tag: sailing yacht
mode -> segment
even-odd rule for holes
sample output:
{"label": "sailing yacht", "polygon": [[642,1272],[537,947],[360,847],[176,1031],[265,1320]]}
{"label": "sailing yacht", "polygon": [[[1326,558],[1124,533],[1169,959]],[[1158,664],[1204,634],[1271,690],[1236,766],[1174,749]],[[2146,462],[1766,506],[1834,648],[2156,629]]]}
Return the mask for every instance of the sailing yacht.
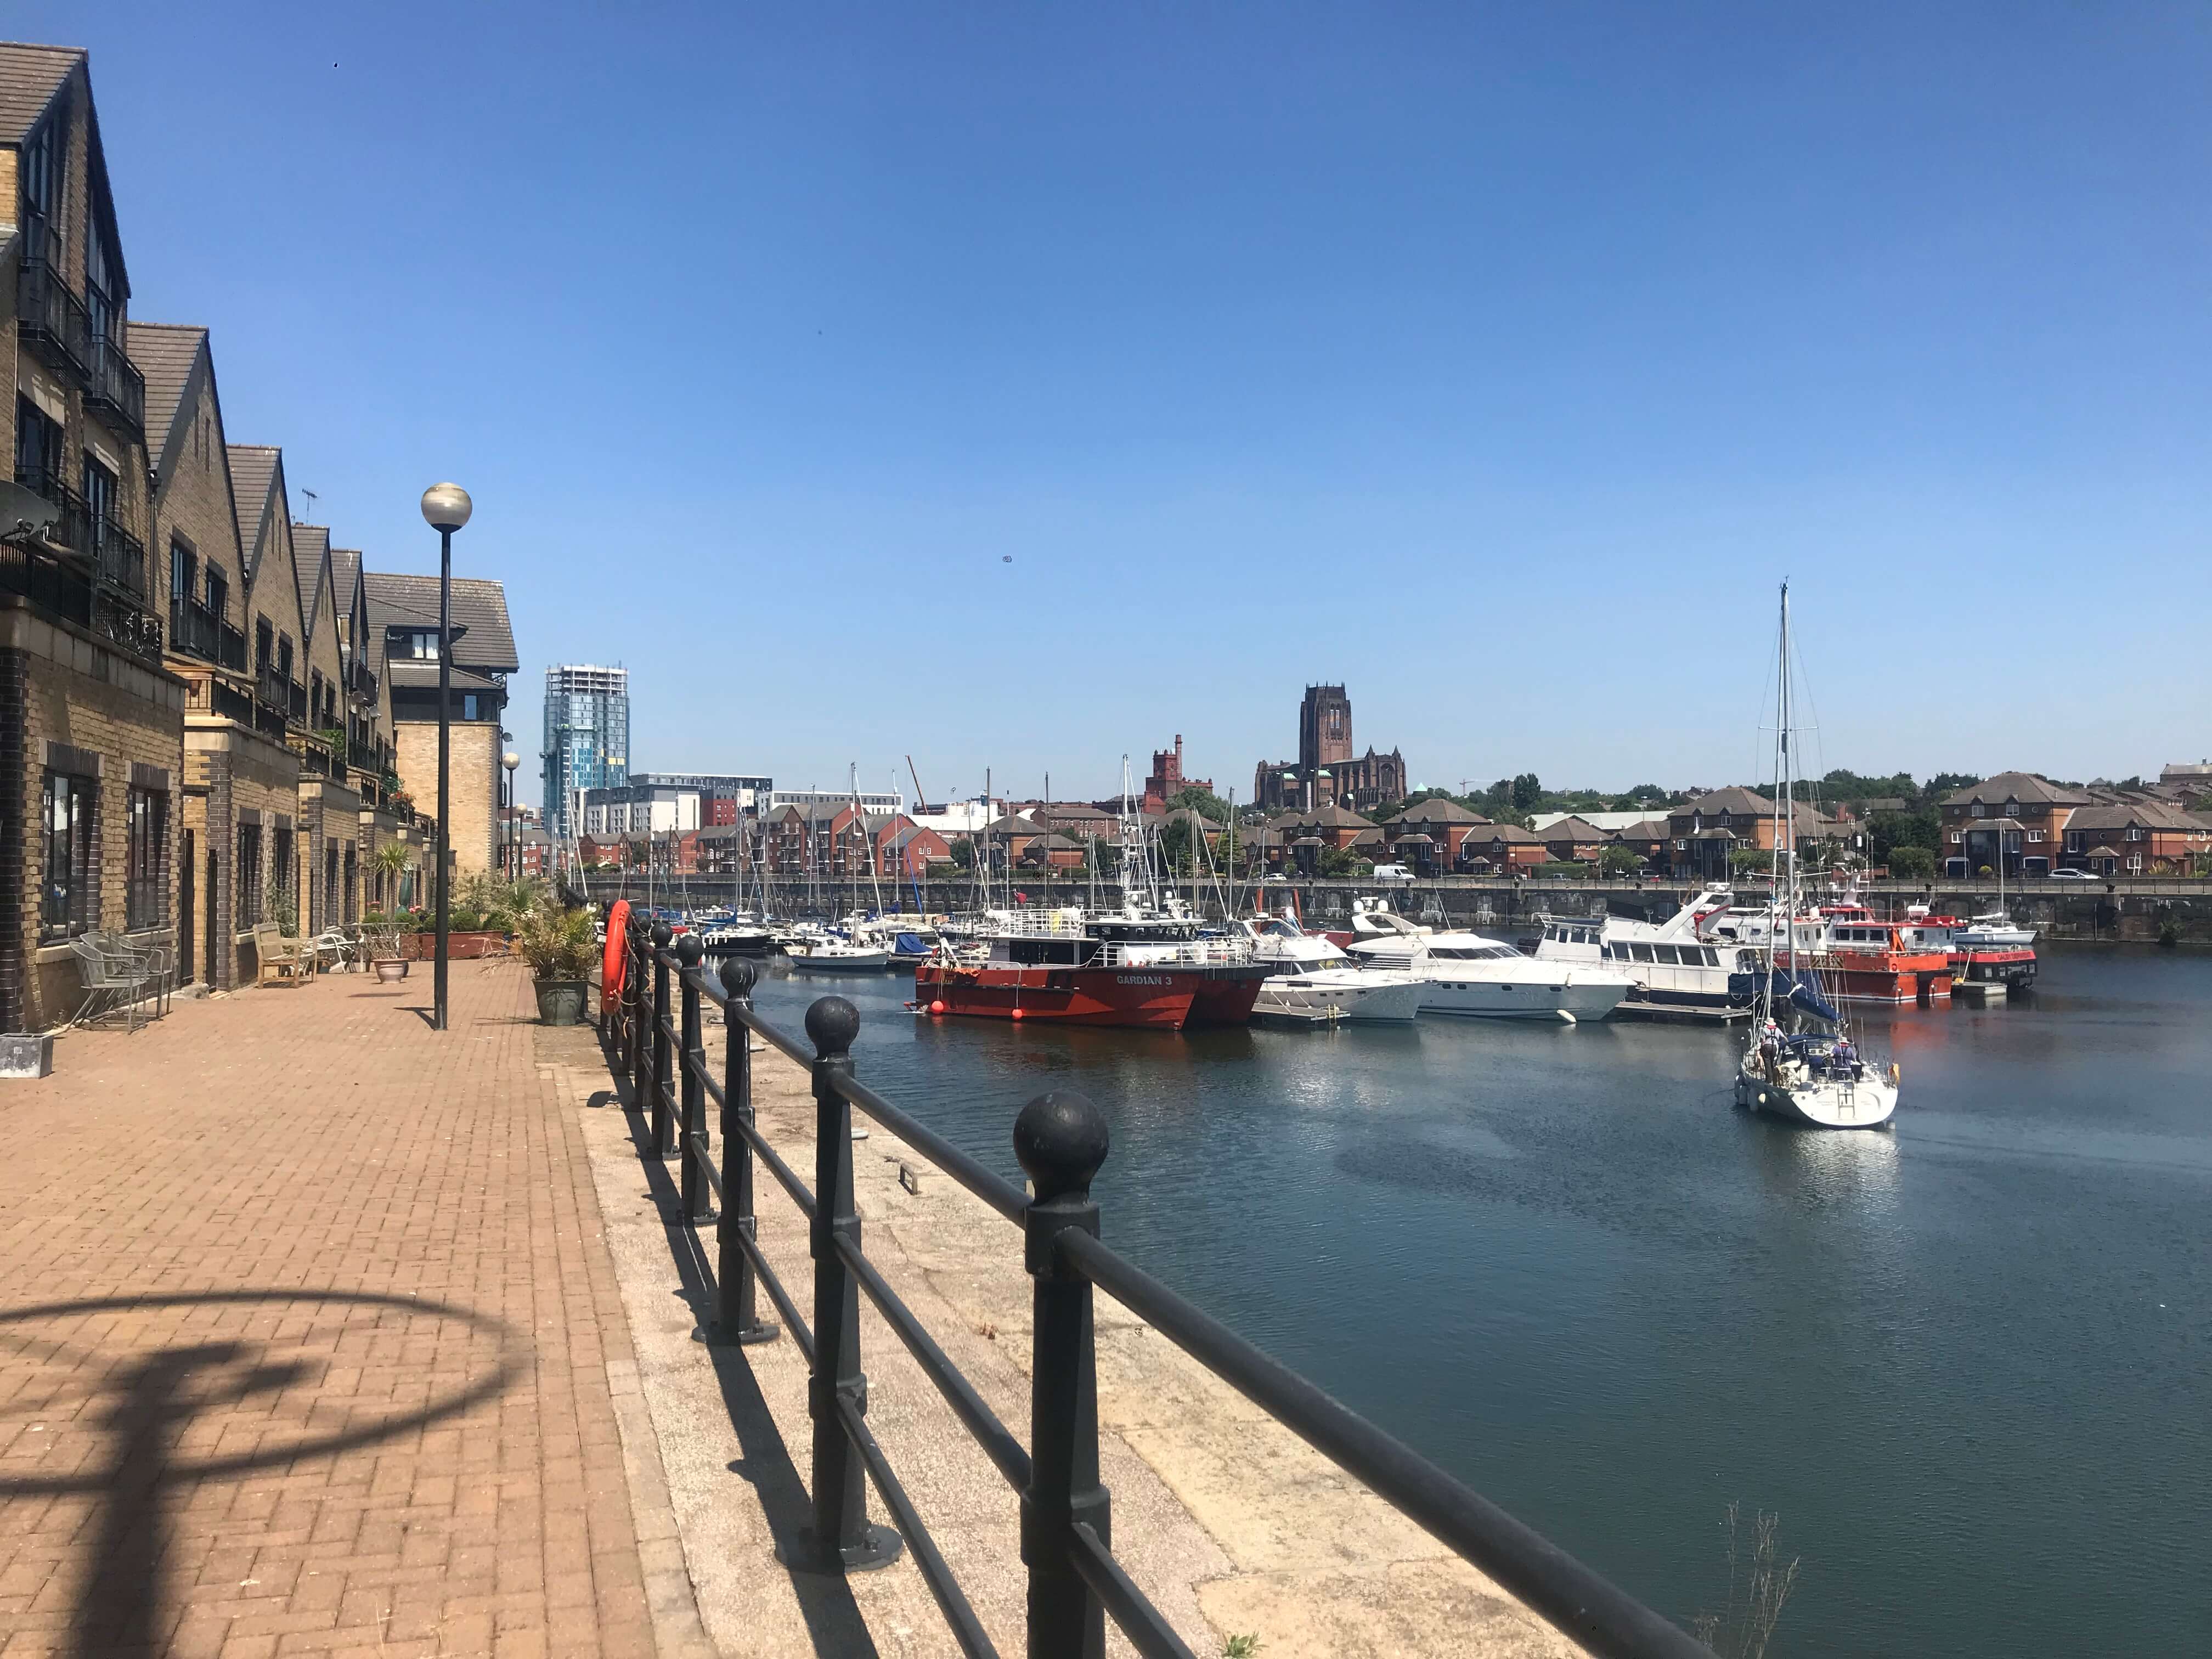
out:
{"label": "sailing yacht", "polygon": [[1820,1128],[1872,1128],[1887,1123],[1898,1103],[1898,1072],[1893,1064],[1885,1070],[1857,1053],[1844,1016],[1827,997],[1814,955],[1802,949],[1796,921],[1801,914],[1795,797],[1792,670],[1787,581],[1781,587],[1778,702],[1774,924],[1766,928],[1754,994],[1753,1026],[1736,1068],[1736,1104]]}

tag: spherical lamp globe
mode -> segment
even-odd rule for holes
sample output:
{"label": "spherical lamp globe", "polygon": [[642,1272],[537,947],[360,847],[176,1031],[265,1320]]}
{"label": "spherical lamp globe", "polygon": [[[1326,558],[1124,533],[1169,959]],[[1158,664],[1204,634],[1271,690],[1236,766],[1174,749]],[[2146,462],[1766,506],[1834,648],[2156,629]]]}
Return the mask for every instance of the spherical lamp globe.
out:
{"label": "spherical lamp globe", "polygon": [[515,751],[507,751],[501,757],[501,763],[504,768],[511,772],[519,768],[520,757]]}
{"label": "spherical lamp globe", "polygon": [[453,483],[439,483],[424,491],[421,504],[423,516],[431,527],[447,532],[459,531],[469,521],[472,509],[471,499],[465,489]]}

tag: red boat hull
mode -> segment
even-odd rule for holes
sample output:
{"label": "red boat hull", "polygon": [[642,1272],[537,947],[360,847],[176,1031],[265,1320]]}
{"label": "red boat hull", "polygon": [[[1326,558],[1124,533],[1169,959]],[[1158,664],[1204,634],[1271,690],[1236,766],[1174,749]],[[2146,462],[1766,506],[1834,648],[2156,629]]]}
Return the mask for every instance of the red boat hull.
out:
{"label": "red boat hull", "polygon": [[1245,965],[1079,968],[1024,967],[965,968],[925,963],[916,967],[916,1012],[957,1016],[1114,1027],[1181,1029],[1190,1024],[1247,1024],[1266,972]]}
{"label": "red boat hull", "polygon": [[1839,1001],[1895,1005],[1948,1002],[1952,994],[1952,968],[1946,952],[1905,952],[1846,950],[1817,957],[1818,969]]}

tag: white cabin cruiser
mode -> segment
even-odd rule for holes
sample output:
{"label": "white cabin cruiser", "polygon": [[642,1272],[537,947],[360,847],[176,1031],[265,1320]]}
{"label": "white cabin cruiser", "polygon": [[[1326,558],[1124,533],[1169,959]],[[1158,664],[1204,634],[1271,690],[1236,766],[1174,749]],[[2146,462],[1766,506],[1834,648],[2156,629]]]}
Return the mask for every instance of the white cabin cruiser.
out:
{"label": "white cabin cruiser", "polygon": [[1473,1017],[1563,1020],[1569,1023],[1606,1018],[1635,987],[1630,976],[1606,967],[1575,965],[1528,957],[1510,945],[1474,933],[1431,931],[1379,908],[1358,911],[1349,952],[1360,963],[1407,971],[1425,981],[1421,1012]]}
{"label": "white cabin cruiser", "polygon": [[[1668,921],[1655,923],[1616,917],[1545,916],[1536,960],[1601,966],[1628,975],[1635,985],[1626,1001],[1629,1011],[1660,1013],[1670,1009],[1720,1013],[1746,1006],[1741,975],[1754,965],[1740,961],[1738,951],[1701,939],[1698,931],[1705,918],[1727,909],[1733,904],[1733,891],[1724,885],[1703,890]],[[1731,994],[1730,975],[1739,975],[1736,994]]]}
{"label": "white cabin cruiser", "polygon": [[1253,959],[1272,967],[1255,1001],[1254,1018],[1288,1024],[1354,1023],[1410,1023],[1417,1019],[1426,988],[1423,981],[1411,973],[1360,964],[1328,939],[1305,933],[1289,915],[1245,919],[1235,924],[1237,931],[1251,941]]}
{"label": "white cabin cruiser", "polygon": [[2023,949],[2033,945],[2038,930],[2014,923],[2006,911],[1997,910],[1974,916],[1967,924],[1953,929],[1952,942],[1968,951]]}

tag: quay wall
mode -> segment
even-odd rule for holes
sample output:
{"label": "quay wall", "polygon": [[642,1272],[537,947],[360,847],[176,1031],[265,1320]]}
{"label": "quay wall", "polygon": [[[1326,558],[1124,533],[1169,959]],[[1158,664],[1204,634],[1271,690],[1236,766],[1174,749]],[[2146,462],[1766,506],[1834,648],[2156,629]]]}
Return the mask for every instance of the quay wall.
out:
{"label": "quay wall", "polygon": [[[1450,877],[1383,890],[1370,881],[1317,879],[1247,884],[1231,891],[1238,910],[1249,909],[1255,890],[1271,911],[1292,905],[1310,925],[1327,927],[1349,915],[1353,898],[1388,890],[1400,912],[1415,917],[1434,911],[1447,921],[1516,936],[1546,915],[1614,915],[1662,921],[1698,890],[1698,884],[1654,880],[1612,882]],[[1975,915],[2002,907],[2018,921],[2036,927],[2045,939],[2155,943],[2169,924],[2179,945],[2212,945],[2212,879],[2149,878],[2078,883],[2039,882],[1999,890],[1995,883],[1873,884],[1864,896],[1876,914],[1901,915],[1907,905],[1925,902],[1939,913]],[[838,915],[854,907],[847,888],[817,886],[811,903],[805,881],[770,879],[767,895],[770,914],[789,917]],[[651,900],[665,907],[735,902],[738,884],[726,876],[684,876],[673,883],[657,874],[650,884]],[[642,875],[592,872],[586,880],[592,897],[646,902],[649,887]],[[1048,891],[1055,902],[1120,904],[1119,883],[1057,880]],[[956,912],[973,908],[973,888],[967,882],[926,884],[921,896],[930,912]],[[1180,889],[1197,908],[1218,916],[1220,899],[1212,884]],[[913,889],[896,896],[888,883],[883,894],[885,908],[916,909]],[[1042,882],[1017,878],[1016,886],[1036,905],[1048,897]],[[1763,895],[1764,889],[1744,884],[1737,890],[1747,902]],[[860,908],[871,904],[864,889]]]}

